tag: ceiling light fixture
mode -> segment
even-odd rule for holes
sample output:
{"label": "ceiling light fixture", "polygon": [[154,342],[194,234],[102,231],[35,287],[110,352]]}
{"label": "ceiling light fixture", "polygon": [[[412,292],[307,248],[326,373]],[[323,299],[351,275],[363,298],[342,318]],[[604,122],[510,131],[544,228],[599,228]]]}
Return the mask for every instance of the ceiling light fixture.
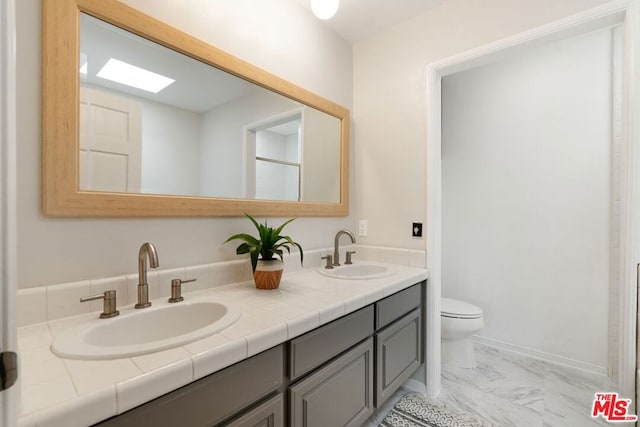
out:
{"label": "ceiling light fixture", "polygon": [[176,81],[175,80],[116,59],[110,58],[103,68],[98,72],[97,76],[109,80],[132,87],[154,93],[157,93]]}
{"label": "ceiling light fixture", "polygon": [[320,19],[325,20],[332,18],[336,13],[338,9],[339,5],[339,0],[311,0],[311,6],[312,10],[316,17]]}

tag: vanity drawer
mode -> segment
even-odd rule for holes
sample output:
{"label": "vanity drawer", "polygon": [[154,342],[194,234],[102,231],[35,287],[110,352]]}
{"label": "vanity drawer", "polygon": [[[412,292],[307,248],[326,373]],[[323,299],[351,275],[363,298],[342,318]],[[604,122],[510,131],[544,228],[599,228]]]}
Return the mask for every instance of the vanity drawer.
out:
{"label": "vanity drawer", "polygon": [[375,304],[376,310],[376,329],[381,329],[415,308],[420,306],[421,302],[421,284],[417,284],[406,289],[396,293],[380,301]]}
{"label": "vanity drawer", "polygon": [[100,426],[134,427],[155,426],[210,426],[221,422],[282,387],[284,382],[284,374],[283,345],[273,348],[204,378],[115,417],[98,424]]}
{"label": "vanity drawer", "polygon": [[370,306],[332,322],[313,331],[291,340],[289,348],[289,358],[290,362],[289,373],[289,378],[293,381],[313,369],[317,367],[373,334],[374,330],[373,311],[373,306]]}

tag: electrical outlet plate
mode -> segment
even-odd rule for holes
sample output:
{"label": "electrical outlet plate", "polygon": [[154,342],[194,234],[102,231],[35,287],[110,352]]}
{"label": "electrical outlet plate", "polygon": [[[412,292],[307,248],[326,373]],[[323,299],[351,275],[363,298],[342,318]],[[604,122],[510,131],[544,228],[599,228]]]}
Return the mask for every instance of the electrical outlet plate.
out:
{"label": "electrical outlet plate", "polygon": [[422,238],[423,234],[423,223],[421,222],[413,222],[412,225],[412,237],[415,238]]}
{"label": "electrical outlet plate", "polygon": [[358,229],[358,233],[359,237],[367,237],[368,231],[368,224],[367,220],[360,220],[359,223]]}

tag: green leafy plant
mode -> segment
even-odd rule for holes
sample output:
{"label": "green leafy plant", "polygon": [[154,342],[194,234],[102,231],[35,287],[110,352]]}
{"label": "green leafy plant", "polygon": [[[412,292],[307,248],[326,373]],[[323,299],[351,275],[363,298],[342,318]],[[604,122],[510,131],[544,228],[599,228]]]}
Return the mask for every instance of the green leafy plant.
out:
{"label": "green leafy plant", "polygon": [[291,246],[295,246],[299,249],[301,265],[303,262],[303,250],[300,244],[294,241],[288,236],[283,236],[280,234],[285,226],[294,220],[295,218],[290,219],[277,228],[268,227],[266,219],[264,225],[259,223],[252,217],[249,214],[245,213],[257,229],[258,233],[258,237],[243,233],[233,235],[226,240],[225,243],[235,240],[239,240],[244,241],[236,248],[236,253],[240,255],[249,253],[253,270],[255,270],[259,256],[263,260],[274,260],[276,256],[283,260],[283,251],[285,248],[289,254]]}

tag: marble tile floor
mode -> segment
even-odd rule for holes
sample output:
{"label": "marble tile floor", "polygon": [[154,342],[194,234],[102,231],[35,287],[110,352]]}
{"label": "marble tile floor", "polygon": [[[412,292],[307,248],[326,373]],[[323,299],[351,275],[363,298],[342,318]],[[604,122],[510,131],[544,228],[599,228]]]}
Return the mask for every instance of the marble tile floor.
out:
{"label": "marble tile floor", "polygon": [[[469,413],[488,425],[498,427],[557,427],[628,426],[634,423],[608,423],[603,418],[591,419],[590,412],[595,392],[616,391],[614,383],[607,378],[497,349],[476,343],[475,348],[478,367],[474,369],[450,368],[442,368],[442,388],[434,403],[443,404],[456,411]],[[373,415],[364,426],[369,427],[377,426],[392,407],[404,394],[416,391],[416,382],[410,381],[395,393],[384,406]]]}

